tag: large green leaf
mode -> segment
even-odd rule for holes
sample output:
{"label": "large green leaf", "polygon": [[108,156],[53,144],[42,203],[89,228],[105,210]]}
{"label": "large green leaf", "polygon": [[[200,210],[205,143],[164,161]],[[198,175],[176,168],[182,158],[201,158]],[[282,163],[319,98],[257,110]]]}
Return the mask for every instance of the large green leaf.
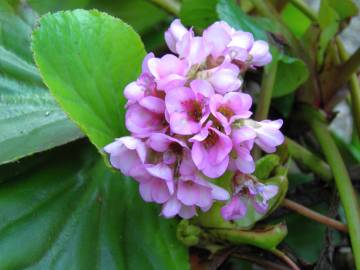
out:
{"label": "large green leaf", "polygon": [[101,148],[115,138],[125,134],[124,106],[125,102],[122,92],[126,84],[135,79],[139,73],[142,60],[145,54],[142,42],[132,28],[120,20],[101,12],[95,11],[76,10],[44,15],[41,20],[39,28],[34,31],[32,44],[35,60],[45,81],[53,95],[68,114],[81,128],[97,147]]}
{"label": "large green leaf", "polygon": [[57,156],[42,166],[43,170],[35,170],[17,178],[16,181],[10,181],[0,184],[0,269],[71,269],[82,270],[103,269],[107,270],[152,269],[161,270],[176,269],[181,270],[189,268],[187,252],[183,245],[176,240],[176,220],[166,220],[159,216],[159,209],[153,205],[144,203],[139,197],[135,181],[109,170],[94,149],[84,144],[63,148],[63,156]]}
{"label": "large green leaf", "polygon": [[66,116],[55,102],[48,92],[43,84],[37,69],[33,63],[30,48],[30,36],[32,31],[32,27],[35,22],[36,16],[28,7],[22,5],[14,4],[15,8],[11,6],[5,1],[0,0],[0,147],[1,151],[0,156],[0,164],[15,160],[21,157],[57,146],[76,139],[82,136],[80,131]]}
{"label": "large green leaf", "polygon": [[236,29],[251,32],[256,39],[267,40],[270,44],[271,50],[273,57],[273,61],[278,61],[278,67],[274,87],[273,96],[276,97],[284,96],[294,91],[304,82],[305,82],[309,74],[303,61],[297,58],[286,55],[280,51],[268,36],[267,32],[274,33],[276,29],[276,22],[263,18],[256,18],[249,16],[243,12],[235,2],[234,0],[219,0],[217,7],[219,18],[223,20]]}

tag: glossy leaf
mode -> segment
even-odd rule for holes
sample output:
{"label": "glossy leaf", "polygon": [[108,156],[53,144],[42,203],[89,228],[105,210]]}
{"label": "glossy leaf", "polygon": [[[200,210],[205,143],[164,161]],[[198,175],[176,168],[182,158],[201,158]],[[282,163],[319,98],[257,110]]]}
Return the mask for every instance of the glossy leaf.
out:
{"label": "glossy leaf", "polygon": [[277,75],[275,81],[272,97],[281,97],[291,93],[302,84],[305,82],[309,75],[309,73],[305,64],[302,60],[283,54],[278,55],[278,61]]}
{"label": "glossy leaf", "polygon": [[267,32],[272,33],[276,30],[276,23],[270,20],[262,18],[256,18],[246,15],[233,0],[220,0],[216,8],[220,18],[236,29],[251,32],[255,38],[268,41],[270,44],[273,57],[273,61],[279,61],[274,87],[273,96],[278,97],[284,96],[296,90],[307,78],[309,74],[303,61],[280,52],[277,46],[271,38],[269,38]]}
{"label": "glossy leaf", "polygon": [[86,145],[71,146],[64,149],[62,157],[58,155],[41,170],[37,170],[0,185],[0,255],[0,264],[2,269],[103,269],[109,270],[146,269],[163,270],[174,269],[189,269],[186,249],[176,238],[176,220],[166,220],[159,216],[159,209],[153,205],[144,203],[139,197],[136,183],[132,180],[108,169],[93,148]]}
{"label": "glossy leaf", "polygon": [[281,13],[281,17],[283,21],[288,27],[297,37],[302,37],[300,36],[304,35],[311,23],[311,21],[298,9],[293,5],[289,2],[282,11]]}
{"label": "glossy leaf", "polygon": [[219,19],[216,12],[216,7],[218,0],[199,0],[195,1],[189,0],[182,1],[180,14],[180,18],[183,24],[191,27],[204,28],[208,27],[208,26]]}
{"label": "glossy leaf", "polygon": [[49,93],[43,83],[37,69],[33,63],[32,56],[30,49],[30,37],[33,25],[37,17],[29,8],[20,4],[14,4],[14,8],[4,1],[0,1],[0,27],[1,31],[0,40],[0,152],[0,164],[15,160],[19,158],[63,144],[83,136],[79,129],[66,116]]}
{"label": "glossy leaf", "polygon": [[139,37],[132,28],[120,20],[101,12],[95,11],[75,10],[46,15],[41,19],[39,28],[34,31],[32,44],[35,60],[46,83],[50,90],[62,107],[68,114],[80,127],[93,143],[100,149],[115,138],[125,134],[124,106],[125,102],[122,92],[127,83],[135,79],[139,73],[142,60],[145,55],[143,45]]}

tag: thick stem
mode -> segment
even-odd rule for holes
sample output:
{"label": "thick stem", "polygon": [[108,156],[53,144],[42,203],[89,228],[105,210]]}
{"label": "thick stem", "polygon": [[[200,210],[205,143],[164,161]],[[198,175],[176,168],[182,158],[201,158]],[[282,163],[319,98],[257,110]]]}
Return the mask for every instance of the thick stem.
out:
{"label": "thick stem", "polygon": [[[356,75],[357,74],[352,74],[349,81],[349,85],[351,97],[351,104],[352,108],[355,127],[357,128],[357,132],[360,137],[360,87],[358,79]],[[348,54],[345,49],[343,44],[339,38],[338,39],[337,37],[336,42],[339,52],[340,57],[342,61],[346,61],[349,57]]]}
{"label": "thick stem", "polygon": [[287,255],[283,252],[277,249],[276,249],[272,251],[272,253],[281,259],[287,264],[288,264],[291,269],[294,270],[300,270],[300,269]]}
{"label": "thick stem", "polygon": [[[261,121],[262,120],[266,119],[270,108],[272,94],[276,76],[277,70],[277,65],[278,65],[277,61],[273,61],[271,64],[265,67],[264,72],[262,77],[262,81],[261,90],[258,103],[256,109],[255,116],[255,120]],[[252,153],[255,159],[257,159],[261,157],[261,152],[260,148],[256,147],[255,147]]]}
{"label": "thick stem", "polygon": [[309,106],[304,106],[303,111],[306,119],[310,125],[322,148],[327,161],[331,168],[337,188],[339,193],[340,199],[344,209],[347,222],[355,261],[356,269],[360,270],[360,214],[358,201],[345,165],[340,153],[329,131],[324,118],[319,112]]}
{"label": "thick stem", "polygon": [[180,12],[180,8],[181,6],[179,2],[175,0],[151,0],[153,3],[163,9],[169,13],[174,15],[178,15]]}
{"label": "thick stem", "polygon": [[338,69],[340,73],[338,75],[337,73],[338,79],[339,81],[344,82],[349,79],[351,75],[357,71],[360,66],[360,48],[358,48],[339,68]]}
{"label": "thick stem", "polygon": [[256,110],[255,117],[256,120],[259,121],[266,119],[269,111],[273,89],[275,81],[277,70],[277,61],[273,61],[269,66],[266,66],[264,70],[262,82],[260,95]]}
{"label": "thick stem", "polygon": [[320,158],[296,142],[289,138],[286,138],[286,143],[288,147],[288,151],[292,158],[304,165],[322,179],[328,182],[332,180],[333,178],[331,170],[328,164]]}
{"label": "thick stem", "polygon": [[284,199],[281,205],[296,212],[315,221],[343,232],[348,233],[348,229],[346,225],[338,221],[318,213],[302,205],[288,199]]}

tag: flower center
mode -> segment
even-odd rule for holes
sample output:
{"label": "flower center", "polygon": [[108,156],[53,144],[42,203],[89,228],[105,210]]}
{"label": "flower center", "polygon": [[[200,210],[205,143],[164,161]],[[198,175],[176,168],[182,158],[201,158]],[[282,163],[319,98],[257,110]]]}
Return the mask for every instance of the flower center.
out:
{"label": "flower center", "polygon": [[218,110],[220,113],[224,115],[227,119],[231,118],[234,114],[232,110],[226,106],[220,106]]}
{"label": "flower center", "polygon": [[201,120],[202,116],[202,107],[199,101],[195,100],[188,100],[184,102],[183,103],[183,104],[187,110],[188,114],[189,117],[193,120],[197,122],[198,122]]}
{"label": "flower center", "polygon": [[182,146],[177,143],[174,142],[170,144],[169,147],[172,152],[177,155],[181,155],[182,154],[182,150],[183,150]]}
{"label": "flower center", "polygon": [[218,137],[219,137],[217,133],[212,130],[209,130],[209,134],[207,138],[205,139],[203,143],[206,149],[207,149],[213,146],[217,143],[218,139]]}

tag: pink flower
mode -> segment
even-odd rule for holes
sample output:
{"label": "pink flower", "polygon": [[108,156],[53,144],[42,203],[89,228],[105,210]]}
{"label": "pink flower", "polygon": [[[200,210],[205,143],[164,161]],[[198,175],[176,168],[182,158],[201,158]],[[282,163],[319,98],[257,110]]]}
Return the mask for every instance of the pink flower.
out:
{"label": "pink flower", "polygon": [[[181,159],[183,155],[183,152],[188,149],[187,145],[182,141],[175,138],[162,133],[153,133],[149,138],[147,141],[147,145],[156,152],[161,153],[162,157],[161,158],[163,162],[164,163],[168,165],[174,164],[176,161]],[[156,158],[157,162],[159,162],[160,158]]]}
{"label": "pink flower", "polygon": [[232,142],[230,138],[216,129],[211,126],[212,122],[208,122],[208,123],[205,127],[201,129],[200,133],[192,137],[189,141],[193,142],[192,151],[192,158],[197,168],[203,172],[206,176],[214,178],[219,177],[226,171],[229,161],[229,154],[232,148]]}
{"label": "pink flower", "polygon": [[255,164],[250,152],[253,146],[254,140],[256,137],[255,131],[251,128],[244,126],[237,129],[232,130],[232,138],[235,151],[234,156],[235,156],[234,163],[236,169],[243,173],[248,174],[255,172]]}
{"label": "pink flower", "polygon": [[[200,93],[194,90],[199,83],[202,84],[199,80],[198,83],[192,84],[191,85],[192,88],[185,87],[181,87],[173,89],[166,94],[165,101],[167,111],[169,115],[169,119],[171,131],[178,134],[185,135],[189,135],[194,134],[200,131],[202,125],[209,115],[209,111],[206,105],[207,99]],[[209,87],[208,91],[212,91],[211,86],[207,86]]]}
{"label": "pink flower", "polygon": [[143,165],[146,158],[147,153],[147,149],[144,143],[139,139],[130,136],[126,136],[118,139],[104,147],[104,151],[110,155],[110,162],[113,167],[118,169],[125,175],[131,176],[135,178],[139,175],[145,171]]}
{"label": "pink flower", "polygon": [[250,64],[253,66],[263,66],[271,62],[272,58],[272,57],[269,51],[269,47],[267,42],[260,40],[256,41],[255,41],[250,51],[249,50],[249,54],[251,57]]}
{"label": "pink flower", "polygon": [[213,57],[217,58],[218,57],[222,56],[224,52],[231,40],[231,36],[229,32],[231,28],[227,28],[230,26],[225,26],[224,22],[216,22],[210,26],[206,29],[204,30],[203,34],[204,40],[208,43],[212,45],[211,53]]}
{"label": "pink flower", "polygon": [[164,100],[151,96],[149,96],[142,99],[139,104],[133,104],[129,106],[125,116],[126,122],[126,128],[136,136],[141,138],[148,137],[151,133],[156,132],[161,132],[166,129],[164,112],[165,110]]}
{"label": "pink flower", "polygon": [[177,41],[178,43],[188,31],[182,24],[179,19],[175,19],[171,24],[169,28],[165,33],[165,40],[169,48],[173,53],[177,53],[176,48]]}
{"label": "pink flower", "polygon": [[203,209],[209,209],[213,203],[213,199],[218,200],[226,200],[230,197],[227,191],[203,179],[199,175],[190,176],[182,177],[178,180],[178,184],[177,197],[180,202],[185,205],[190,206],[195,205]]}
{"label": "pink flower", "polygon": [[176,50],[180,57],[181,58],[185,58],[191,65],[196,64],[200,64],[204,62],[210,53],[211,48],[210,44],[207,43],[203,37],[194,36],[193,30],[189,30],[176,45]]}
{"label": "pink flower", "polygon": [[157,88],[161,90],[168,91],[166,90],[176,87],[183,86],[186,80],[186,76],[189,66],[186,60],[179,59],[175,56],[170,54],[166,54],[161,58],[153,58],[149,59],[148,64],[148,68],[150,72],[154,77],[157,84]]}
{"label": "pink flower", "polygon": [[284,122],[280,119],[273,121],[269,120],[265,120],[258,122],[251,120],[246,120],[245,125],[253,129],[256,135],[255,143],[263,150],[268,153],[276,152],[276,147],[280,145],[284,142],[284,136],[281,132],[280,129],[283,123]]}
{"label": "pink flower", "polygon": [[[275,185],[266,185],[249,179],[244,182],[238,185],[236,188],[232,198],[221,210],[222,215],[225,220],[236,220],[244,217],[247,211],[247,207],[250,202],[254,208],[257,212],[261,214],[265,214],[268,209],[268,201],[275,196],[278,192],[278,187]],[[242,179],[245,175],[237,175]]]}
{"label": "pink flower", "polygon": [[237,119],[248,118],[250,117],[252,113],[249,110],[252,104],[252,98],[247,94],[236,92],[229,92],[223,96],[218,94],[212,96],[210,100],[210,110],[217,120],[221,123],[225,130],[228,135],[231,129],[230,125]]}
{"label": "pink flower", "polygon": [[154,78],[151,74],[148,68],[148,61],[153,58],[154,58],[154,53],[150,53],[145,56],[145,57],[142,64],[142,72],[139,78],[135,81],[130,83],[125,87],[124,92],[124,96],[129,100],[128,105],[132,104],[139,101],[144,97],[147,95],[149,95],[153,94],[156,88],[156,84],[155,83]]}
{"label": "pink flower", "polygon": [[238,67],[230,62],[224,61],[221,65],[212,69],[208,71],[211,75],[207,78],[217,93],[221,94],[225,94],[225,93],[234,91],[239,90],[242,84],[242,80],[239,77],[240,71]]}
{"label": "pink flower", "polygon": [[165,202],[168,201],[171,195],[174,191],[173,190],[173,183],[164,179],[153,177],[149,177],[145,179],[143,179],[140,183],[139,190],[140,194],[144,201],[149,202],[155,202],[160,204]]}
{"label": "pink flower", "polygon": [[237,196],[233,196],[229,203],[226,204],[221,210],[221,214],[225,220],[236,220],[240,219],[246,215],[247,211],[247,207],[246,203]]}
{"label": "pink flower", "polygon": [[164,217],[169,218],[173,217],[177,215],[185,219],[187,219],[191,218],[196,215],[196,207],[195,205],[189,206],[187,206],[183,204],[179,201],[175,195],[173,195],[167,202],[163,204],[163,207],[161,213]]}

